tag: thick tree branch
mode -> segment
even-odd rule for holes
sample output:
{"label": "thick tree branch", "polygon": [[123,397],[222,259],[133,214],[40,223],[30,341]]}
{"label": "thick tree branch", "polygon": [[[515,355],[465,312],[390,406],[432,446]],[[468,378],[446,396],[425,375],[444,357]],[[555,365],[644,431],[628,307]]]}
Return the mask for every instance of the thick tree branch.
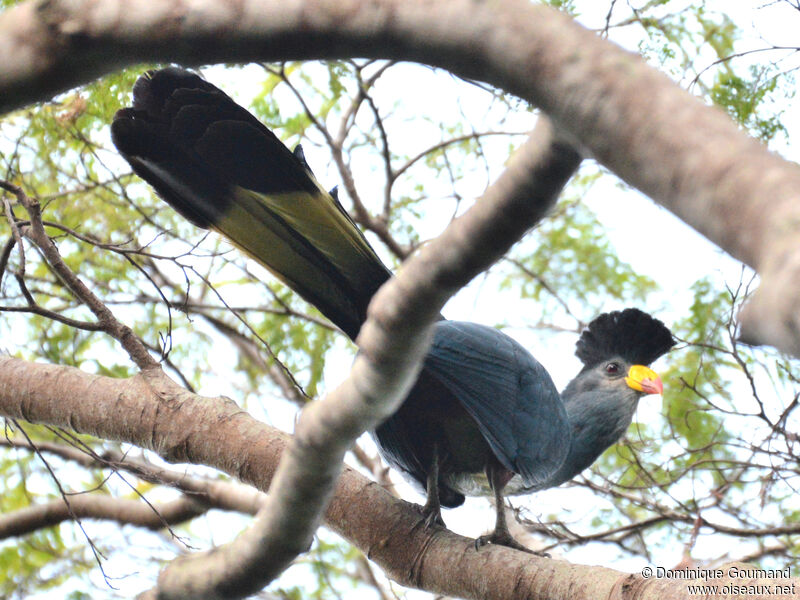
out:
{"label": "thick tree branch", "polygon": [[171,60],[187,63],[363,56],[425,62],[469,78],[486,81],[532,101],[573,134],[601,163],[666,207],[724,249],[761,272],[762,289],[743,313],[743,338],[752,343],[769,343],[800,357],[800,317],[793,300],[800,295],[800,253],[796,225],[800,220],[800,169],[780,159],[741,132],[721,111],[703,105],[642,61],[574,23],[568,16],[524,0],[480,4],[466,0],[385,0],[369,3],[352,0],[309,0],[290,2],[185,0],[178,4],[164,0],[39,0],[20,4],[0,16],[0,110],[8,110],[44,98],[136,61]]}
{"label": "thick tree branch", "polygon": [[[204,463],[222,470],[264,490],[268,488],[289,436],[254,420],[230,402],[187,394],[164,378],[139,375],[126,380],[91,375],[70,367],[30,363],[19,359],[0,357],[0,414],[70,428],[101,437],[129,442],[156,451],[167,460]],[[684,599],[686,582],[642,578],[605,568],[576,565],[530,556],[502,547],[491,546],[476,552],[472,540],[441,529],[429,531],[419,525],[419,513],[411,504],[394,498],[381,487],[345,467],[325,517],[326,524],[349,539],[398,582],[457,597],[505,600],[517,597],[586,600],[655,600]],[[796,579],[781,582],[800,584]]]}

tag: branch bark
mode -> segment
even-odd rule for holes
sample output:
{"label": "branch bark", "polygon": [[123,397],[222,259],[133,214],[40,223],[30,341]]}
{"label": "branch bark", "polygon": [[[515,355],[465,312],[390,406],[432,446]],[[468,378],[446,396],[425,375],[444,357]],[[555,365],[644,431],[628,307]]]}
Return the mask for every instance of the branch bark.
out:
{"label": "branch bark", "polygon": [[[77,426],[80,432],[131,443],[156,451],[167,460],[208,464],[263,490],[268,489],[289,436],[253,419],[224,398],[205,398],[184,392],[162,376],[156,377],[151,373],[123,380],[87,374],[73,368],[36,363],[0,356],[0,415],[65,427]],[[584,566],[527,555],[495,545],[474,551],[474,541],[440,528],[429,530],[419,526],[419,512],[411,504],[393,497],[381,487],[348,468],[344,469],[324,518],[327,526],[349,539],[399,583],[455,597],[496,600],[518,597],[587,600],[656,600],[685,599],[687,582],[643,577],[600,567]],[[776,581],[783,585],[800,584],[797,578]]]}
{"label": "branch bark", "polygon": [[209,506],[199,500],[185,496],[171,501],[149,505],[139,500],[117,498],[103,494],[83,494],[69,497],[69,507],[63,499],[34,505],[6,514],[0,515],[0,539],[24,535],[75,518],[116,521],[121,524],[128,524],[155,530],[190,520],[206,512]]}

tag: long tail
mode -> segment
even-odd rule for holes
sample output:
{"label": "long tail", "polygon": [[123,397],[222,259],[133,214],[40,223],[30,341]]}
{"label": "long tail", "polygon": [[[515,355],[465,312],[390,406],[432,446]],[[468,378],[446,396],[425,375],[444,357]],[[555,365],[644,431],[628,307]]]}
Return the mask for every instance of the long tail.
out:
{"label": "long tail", "polygon": [[372,295],[391,275],[337,199],[319,185],[299,152],[293,155],[270,130],[223,92],[193,73],[173,67],[145,73],[135,84],[133,106],[118,111],[111,126],[112,141],[137,174],[151,184],[164,200],[195,225],[219,232],[269,270],[319,310],[354,340],[365,318],[367,306]]}

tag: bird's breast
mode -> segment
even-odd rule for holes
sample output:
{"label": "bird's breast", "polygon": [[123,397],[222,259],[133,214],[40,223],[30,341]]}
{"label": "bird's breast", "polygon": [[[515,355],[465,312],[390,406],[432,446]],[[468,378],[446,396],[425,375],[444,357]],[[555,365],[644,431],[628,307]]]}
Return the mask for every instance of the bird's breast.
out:
{"label": "bird's breast", "polygon": [[[465,473],[448,473],[442,477],[443,482],[454,490],[467,496],[492,496],[493,492],[485,473]],[[522,478],[515,473],[503,489],[504,495],[518,495],[530,493],[532,490],[530,486],[526,486]]]}

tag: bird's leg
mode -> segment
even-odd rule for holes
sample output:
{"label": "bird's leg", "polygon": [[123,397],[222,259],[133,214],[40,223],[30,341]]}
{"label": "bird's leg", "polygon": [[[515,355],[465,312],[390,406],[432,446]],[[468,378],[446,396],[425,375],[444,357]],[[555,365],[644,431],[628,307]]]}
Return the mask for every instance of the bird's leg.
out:
{"label": "bird's leg", "polygon": [[439,465],[438,446],[434,443],[431,462],[426,481],[426,488],[427,496],[425,505],[422,508],[426,528],[431,528],[434,524],[446,527],[441,515],[441,508],[438,490]]}
{"label": "bird's leg", "polygon": [[494,531],[490,534],[476,538],[475,545],[476,550],[485,545],[491,543],[538,555],[543,555],[529,549],[515,540],[509,530],[506,518],[503,491],[505,486],[513,475],[492,457],[486,467],[486,474],[494,494],[496,506],[496,523]]}

